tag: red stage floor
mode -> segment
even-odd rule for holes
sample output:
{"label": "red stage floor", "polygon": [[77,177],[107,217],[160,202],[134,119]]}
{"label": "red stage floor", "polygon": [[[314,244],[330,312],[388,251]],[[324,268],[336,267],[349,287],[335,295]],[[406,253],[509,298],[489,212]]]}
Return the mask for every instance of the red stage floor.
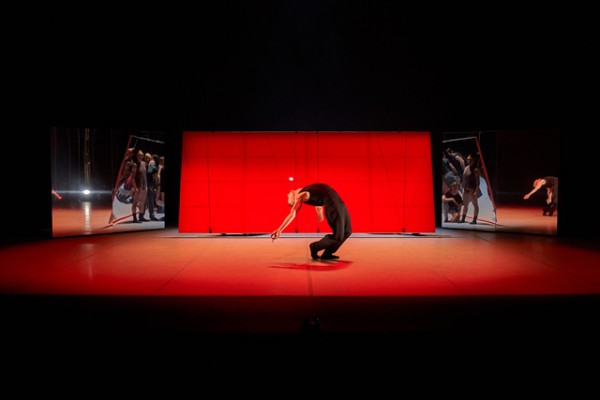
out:
{"label": "red stage floor", "polygon": [[551,329],[568,324],[573,331],[595,329],[595,318],[588,314],[597,310],[600,287],[600,253],[595,244],[555,237],[442,229],[432,235],[353,235],[340,250],[340,259],[334,262],[311,261],[307,245],[319,235],[287,235],[273,243],[266,235],[240,236],[180,235],[175,229],[53,239],[0,247],[0,297],[8,325],[16,332],[27,329],[51,331],[76,331],[191,332],[209,334],[264,333],[291,334],[309,331],[336,333],[375,333],[448,332],[478,329],[489,332],[522,329]]}

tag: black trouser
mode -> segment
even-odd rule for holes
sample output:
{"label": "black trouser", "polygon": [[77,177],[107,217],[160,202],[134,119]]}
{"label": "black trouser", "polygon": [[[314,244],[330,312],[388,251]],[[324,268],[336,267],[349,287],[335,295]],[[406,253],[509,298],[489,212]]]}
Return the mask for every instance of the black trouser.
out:
{"label": "black trouser", "polygon": [[325,207],[325,216],[328,224],[332,230],[332,234],[325,235],[322,239],[315,243],[315,247],[316,251],[325,250],[324,254],[334,254],[352,233],[350,218],[349,214],[344,204],[340,204],[335,206]]}
{"label": "black trouser", "polygon": [[555,211],[557,207],[558,201],[558,184],[557,182],[553,188],[552,187],[551,203],[544,206],[543,210],[543,214],[545,215],[548,213],[551,217]]}
{"label": "black trouser", "polygon": [[556,204],[554,203],[549,203],[551,204],[547,204],[543,209],[543,215],[549,214],[548,215],[552,216],[556,209]]}
{"label": "black trouser", "polygon": [[153,186],[148,186],[148,190],[147,201],[149,211],[150,219],[155,218],[154,213],[155,215],[155,200],[156,192]]}

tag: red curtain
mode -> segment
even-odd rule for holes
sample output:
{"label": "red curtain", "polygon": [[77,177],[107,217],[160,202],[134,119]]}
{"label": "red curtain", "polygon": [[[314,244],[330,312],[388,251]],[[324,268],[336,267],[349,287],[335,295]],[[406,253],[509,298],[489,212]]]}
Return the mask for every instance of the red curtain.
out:
{"label": "red curtain", "polygon": [[[184,132],[183,140],[179,232],[187,233],[269,233],[278,227],[289,212],[287,192],[314,183],[327,183],[336,190],[347,205],[354,233],[434,232],[435,226],[430,132],[271,132]],[[303,232],[330,232],[326,222],[317,223],[314,207],[304,206],[284,233]]]}

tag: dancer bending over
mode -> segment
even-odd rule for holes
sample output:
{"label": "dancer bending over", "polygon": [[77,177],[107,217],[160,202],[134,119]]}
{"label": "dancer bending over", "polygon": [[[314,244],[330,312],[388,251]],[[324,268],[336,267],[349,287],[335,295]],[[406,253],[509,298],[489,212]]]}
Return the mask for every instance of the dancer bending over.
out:
{"label": "dancer bending over", "polygon": [[325,219],[332,230],[332,234],[327,234],[320,240],[309,245],[312,259],[319,259],[319,252],[324,250],[320,257],[323,260],[332,260],[340,258],[334,254],[352,233],[351,228],[350,216],[344,203],[336,191],[327,184],[316,183],[295,190],[291,190],[288,194],[288,203],[291,207],[291,211],[285,218],[280,227],[271,233],[270,237],[274,240],[280,237],[281,233],[294,219],[297,213],[301,208],[303,204],[315,206],[319,222],[324,219],[323,208],[325,209]]}
{"label": "dancer bending over", "polygon": [[543,216],[547,215],[552,216],[556,209],[558,204],[558,178],[553,176],[547,176],[547,177],[536,179],[533,184],[533,189],[527,194],[524,197],[525,200],[529,199],[532,194],[543,188],[546,188],[546,205],[543,209]]}

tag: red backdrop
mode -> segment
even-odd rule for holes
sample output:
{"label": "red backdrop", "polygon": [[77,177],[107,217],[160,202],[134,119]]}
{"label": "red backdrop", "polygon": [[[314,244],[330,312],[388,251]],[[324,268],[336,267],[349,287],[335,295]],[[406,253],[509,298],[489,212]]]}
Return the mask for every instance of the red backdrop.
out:
{"label": "red backdrop", "polygon": [[[336,190],[347,205],[355,233],[391,232],[433,232],[435,228],[430,132],[320,132],[184,132],[183,138],[179,232],[187,233],[269,233],[278,227],[289,212],[287,192],[315,182],[327,183]],[[313,206],[304,206],[284,233],[303,232],[330,232],[326,222],[318,223]]]}

